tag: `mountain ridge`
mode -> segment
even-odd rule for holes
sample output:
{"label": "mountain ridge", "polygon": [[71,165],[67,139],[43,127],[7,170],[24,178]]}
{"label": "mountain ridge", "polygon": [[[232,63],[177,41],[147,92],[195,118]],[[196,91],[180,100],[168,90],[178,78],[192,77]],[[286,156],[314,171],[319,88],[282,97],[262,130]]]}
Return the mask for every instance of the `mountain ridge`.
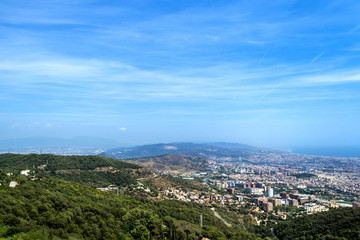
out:
{"label": "mountain ridge", "polygon": [[144,145],[126,148],[127,147],[114,148],[106,150],[103,154],[105,156],[109,156],[115,158],[121,159],[125,159],[157,156],[169,154],[181,155],[182,154],[193,156],[202,157],[212,156],[223,157],[242,157],[247,156],[250,152],[255,151],[262,150],[259,148],[248,145],[235,143],[216,142],[218,143],[196,143],[184,142],[182,143],[161,143]]}

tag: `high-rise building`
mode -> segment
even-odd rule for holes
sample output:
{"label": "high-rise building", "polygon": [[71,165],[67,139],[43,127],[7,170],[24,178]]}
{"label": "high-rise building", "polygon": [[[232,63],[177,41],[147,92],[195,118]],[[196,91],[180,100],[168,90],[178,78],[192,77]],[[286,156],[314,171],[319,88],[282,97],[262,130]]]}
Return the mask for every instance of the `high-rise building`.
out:
{"label": "high-rise building", "polygon": [[269,202],[265,202],[267,203],[263,203],[264,210],[265,212],[269,212],[273,211],[273,203]]}
{"label": "high-rise building", "polygon": [[273,197],[274,193],[272,188],[268,188],[267,191],[267,196],[271,198]]}
{"label": "high-rise building", "polygon": [[263,197],[261,197],[256,199],[255,198],[255,203],[260,206],[261,206],[268,201],[267,200],[267,199]]}
{"label": "high-rise building", "polygon": [[296,199],[289,199],[289,205],[292,206],[298,206],[299,204],[298,200]]}
{"label": "high-rise building", "polygon": [[281,204],[281,199],[272,199],[272,202],[274,207],[282,205]]}
{"label": "high-rise building", "polygon": [[298,199],[300,204],[303,204],[308,201],[309,198],[307,197],[301,197]]}

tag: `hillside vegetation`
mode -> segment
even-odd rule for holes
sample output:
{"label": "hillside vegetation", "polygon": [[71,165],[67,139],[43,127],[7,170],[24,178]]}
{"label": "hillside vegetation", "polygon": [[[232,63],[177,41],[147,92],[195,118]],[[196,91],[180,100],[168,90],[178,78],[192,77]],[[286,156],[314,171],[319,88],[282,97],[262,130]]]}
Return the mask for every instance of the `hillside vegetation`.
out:
{"label": "hillside vegetation", "polygon": [[321,240],[326,239],[333,240],[352,239],[350,240],[360,239],[360,208],[342,208],[329,211],[301,217],[278,224],[275,228],[278,237],[282,240],[297,240],[295,239],[304,240],[313,240],[317,239]]}
{"label": "hillside vegetation", "polygon": [[18,173],[22,170],[26,169],[30,169],[32,174],[39,177],[46,176],[51,176],[84,184],[88,186],[97,187],[102,187],[110,185],[125,186],[136,183],[136,178],[143,177],[151,174],[151,172],[142,170],[140,166],[122,161],[98,156],[63,156],[47,154],[37,155],[39,154],[2,154],[0,157],[0,168],[13,173]]}
{"label": "hillside vegetation", "polygon": [[168,172],[174,174],[181,174],[199,171],[205,171],[207,166],[207,162],[205,159],[197,157],[185,155],[180,155],[169,154],[153,157],[139,158],[131,159],[127,159],[128,162],[134,163],[142,166],[149,169],[155,169]]}
{"label": "hillside vegetation", "polygon": [[187,180],[170,176],[158,175],[160,176],[158,176],[154,178],[148,178],[142,181],[145,185],[155,189],[159,191],[164,190],[173,189],[177,189],[185,191],[193,191],[195,190],[205,192],[209,192],[213,189],[211,188],[205,184],[198,182],[194,180]]}
{"label": "hillside vegetation", "polygon": [[49,154],[0,154],[0,168],[6,171],[9,170],[16,170],[18,171],[35,167],[36,168],[42,165],[46,165],[44,170],[48,171],[65,170],[73,169],[88,170],[94,170],[97,168],[110,166],[118,169],[125,168],[129,168],[136,169],[141,168],[137,165],[104,157],[91,155],[87,156],[80,156],[76,155],[70,156],[65,156]]}
{"label": "hillside vegetation", "polygon": [[[201,205],[174,201],[151,202],[151,201],[123,197],[101,191],[71,182],[51,177],[45,177],[33,181],[23,176],[17,176],[19,185],[14,188],[9,187],[9,182],[15,176],[7,176],[2,172],[0,172],[0,220],[0,238],[5,239],[124,239],[197,239],[205,238],[214,239],[256,239],[255,234],[247,233],[240,227],[227,228],[219,219],[214,217],[211,211],[206,207]],[[204,224],[203,229],[199,225],[199,215],[203,214]]]}

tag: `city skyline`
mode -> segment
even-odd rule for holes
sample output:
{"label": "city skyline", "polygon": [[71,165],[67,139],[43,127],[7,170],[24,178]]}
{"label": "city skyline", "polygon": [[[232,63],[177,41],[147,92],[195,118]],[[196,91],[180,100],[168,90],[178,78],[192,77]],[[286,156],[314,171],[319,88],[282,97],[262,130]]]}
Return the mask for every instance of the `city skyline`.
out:
{"label": "city skyline", "polygon": [[0,61],[1,139],[35,137],[40,136],[70,138],[78,136],[89,136],[113,139],[120,143],[137,144],[164,142],[213,142],[217,141],[236,142],[262,147],[285,148],[302,145],[327,146],[359,146],[360,98],[359,42],[360,30],[359,2],[323,1],[310,2],[298,1],[200,1],[196,2],[142,1],[105,2],[99,1],[73,1],[69,3],[39,0],[30,2],[24,1],[4,1],[0,3],[0,50],[3,57]]}

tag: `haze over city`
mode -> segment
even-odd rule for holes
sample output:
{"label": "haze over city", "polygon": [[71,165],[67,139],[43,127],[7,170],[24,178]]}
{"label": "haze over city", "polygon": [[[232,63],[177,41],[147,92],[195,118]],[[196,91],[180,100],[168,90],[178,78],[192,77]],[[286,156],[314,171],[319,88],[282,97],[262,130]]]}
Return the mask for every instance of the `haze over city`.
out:
{"label": "haze over city", "polygon": [[291,148],[295,146],[360,146],[360,120],[360,44],[360,2],[356,1],[138,1],[39,1],[1,1],[0,6],[0,102],[0,140],[41,136],[68,138],[79,136],[89,136],[114,140],[121,144],[137,144],[186,141],[201,142],[228,141],[277,148]]}

